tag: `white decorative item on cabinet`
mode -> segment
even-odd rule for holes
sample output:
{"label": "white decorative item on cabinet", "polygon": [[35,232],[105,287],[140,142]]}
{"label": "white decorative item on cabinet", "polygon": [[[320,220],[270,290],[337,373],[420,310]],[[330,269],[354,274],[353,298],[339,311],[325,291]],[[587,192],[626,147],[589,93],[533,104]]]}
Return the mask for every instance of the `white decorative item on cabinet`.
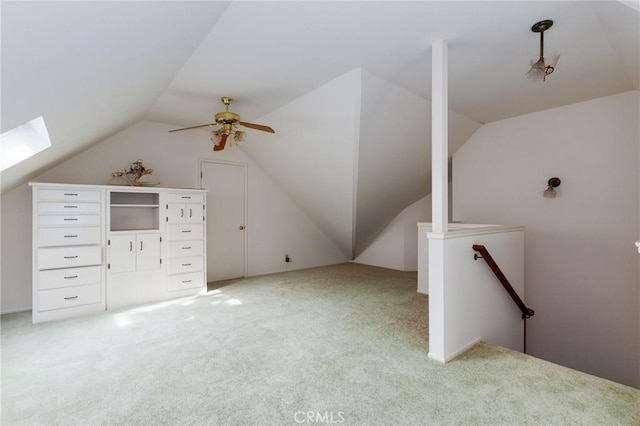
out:
{"label": "white decorative item on cabinet", "polygon": [[33,195],[33,281],[32,316],[33,322],[38,322],[68,317],[105,310],[105,289],[103,260],[104,242],[104,190],[96,188],[57,186],[38,187],[34,185]]}
{"label": "white decorative item on cabinet", "polygon": [[30,183],[33,188],[33,321],[37,322],[69,317],[102,310],[196,294],[206,290],[205,191],[188,189]]}

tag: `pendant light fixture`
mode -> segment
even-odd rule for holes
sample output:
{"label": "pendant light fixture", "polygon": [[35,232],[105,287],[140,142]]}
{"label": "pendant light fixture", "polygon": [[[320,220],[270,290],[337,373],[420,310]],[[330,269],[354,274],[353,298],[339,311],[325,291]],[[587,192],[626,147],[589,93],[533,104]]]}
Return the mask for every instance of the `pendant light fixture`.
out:
{"label": "pendant light fixture", "polygon": [[529,79],[539,81],[545,81],[547,75],[551,74],[554,71],[560,55],[558,52],[550,52],[546,57],[544,54],[544,32],[553,26],[553,20],[543,20],[533,25],[531,29],[533,32],[540,33],[540,50],[539,59],[531,59],[531,68],[526,74]]}

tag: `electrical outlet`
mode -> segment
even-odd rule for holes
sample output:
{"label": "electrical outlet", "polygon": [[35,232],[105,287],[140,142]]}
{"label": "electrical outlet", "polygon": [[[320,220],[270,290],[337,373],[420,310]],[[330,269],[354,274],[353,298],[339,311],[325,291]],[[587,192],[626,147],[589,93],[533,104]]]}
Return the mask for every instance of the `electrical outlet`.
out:
{"label": "electrical outlet", "polygon": [[287,263],[291,261],[291,259],[287,253],[285,256],[285,262],[287,262]]}

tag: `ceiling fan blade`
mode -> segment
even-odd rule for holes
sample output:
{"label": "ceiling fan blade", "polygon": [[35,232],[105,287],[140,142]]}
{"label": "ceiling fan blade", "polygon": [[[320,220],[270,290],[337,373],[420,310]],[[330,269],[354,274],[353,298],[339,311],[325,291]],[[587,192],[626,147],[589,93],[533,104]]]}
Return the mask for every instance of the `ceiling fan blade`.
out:
{"label": "ceiling fan blade", "polygon": [[179,131],[192,129],[205,127],[209,126],[216,125],[216,123],[209,123],[207,124],[199,125],[182,128],[177,129],[169,130],[169,132],[174,132]]}
{"label": "ceiling fan blade", "polygon": [[214,145],[213,150],[214,151],[220,151],[224,149],[228,135],[222,133],[220,142],[218,145]]}
{"label": "ceiling fan blade", "polygon": [[240,121],[239,124],[248,128],[251,128],[257,130],[273,133],[275,133],[275,132],[271,127],[263,125],[245,122]]}

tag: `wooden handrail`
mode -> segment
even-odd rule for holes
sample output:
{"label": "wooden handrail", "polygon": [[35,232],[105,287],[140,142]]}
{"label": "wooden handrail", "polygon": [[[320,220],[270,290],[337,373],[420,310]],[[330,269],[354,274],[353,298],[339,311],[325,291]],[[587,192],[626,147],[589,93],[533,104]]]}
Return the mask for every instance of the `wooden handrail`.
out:
{"label": "wooden handrail", "polygon": [[534,310],[527,307],[518,295],[506,277],[502,272],[484,245],[479,245],[473,244],[473,250],[479,252],[481,256],[474,255],[474,259],[483,258],[518,307],[522,313],[522,319],[526,319],[531,317],[535,314]]}

